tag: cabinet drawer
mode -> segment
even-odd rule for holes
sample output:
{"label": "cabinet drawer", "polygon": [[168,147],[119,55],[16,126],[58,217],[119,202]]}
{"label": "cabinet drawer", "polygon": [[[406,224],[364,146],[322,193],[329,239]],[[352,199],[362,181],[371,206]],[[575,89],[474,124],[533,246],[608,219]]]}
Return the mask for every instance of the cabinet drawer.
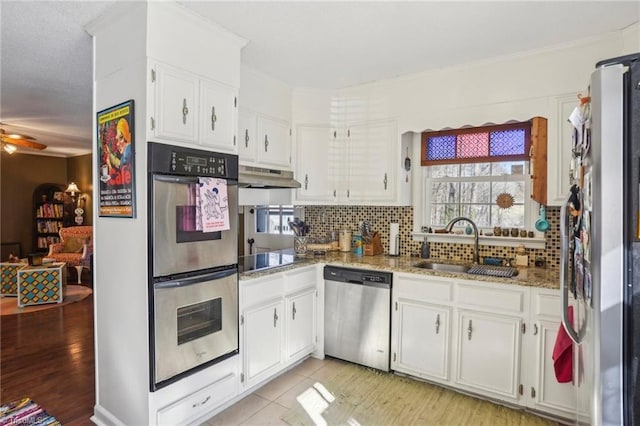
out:
{"label": "cabinet drawer", "polygon": [[285,274],[285,291],[287,294],[294,293],[307,288],[317,286],[317,269],[315,265],[313,266],[294,270]]}
{"label": "cabinet drawer", "polygon": [[240,290],[242,294],[242,304],[246,307],[255,305],[268,300],[282,297],[284,292],[284,274],[282,273],[275,274],[246,281],[240,281]]}
{"label": "cabinet drawer", "polygon": [[537,318],[544,318],[552,320],[559,320],[562,312],[559,291],[555,294],[547,293],[540,293],[534,294],[533,313]]}
{"label": "cabinet drawer", "polygon": [[231,373],[218,381],[158,411],[157,416],[158,425],[167,425],[188,424],[216,408],[221,404],[236,395],[237,378],[235,374]]}
{"label": "cabinet drawer", "polygon": [[525,307],[525,296],[523,291],[505,286],[501,286],[491,287],[477,283],[458,283],[456,299],[459,305],[478,309],[516,314],[520,314],[524,313]]}
{"label": "cabinet drawer", "polygon": [[393,291],[394,297],[406,297],[415,300],[429,303],[434,302],[452,302],[453,298],[453,283],[449,281],[439,278],[427,278],[415,276],[400,275],[396,275],[394,280]]}

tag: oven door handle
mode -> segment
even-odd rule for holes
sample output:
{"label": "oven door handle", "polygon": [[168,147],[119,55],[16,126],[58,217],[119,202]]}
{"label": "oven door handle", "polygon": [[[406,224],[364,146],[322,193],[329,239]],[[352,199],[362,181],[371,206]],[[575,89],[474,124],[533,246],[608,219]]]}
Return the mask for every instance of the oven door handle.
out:
{"label": "oven door handle", "polygon": [[157,174],[153,176],[154,180],[165,182],[182,184],[186,184],[199,183],[199,177],[191,177],[170,175],[157,175]]}
{"label": "oven door handle", "polygon": [[203,282],[210,281],[218,280],[224,278],[237,274],[237,268],[236,268],[210,273],[181,279],[154,283],[154,289],[165,289],[181,287],[185,287]]}
{"label": "oven door handle", "polygon": [[[154,174],[152,179],[159,181],[171,183],[184,184],[195,184],[199,183],[199,177],[186,176],[166,175]],[[237,180],[226,178],[222,178],[227,180],[227,186],[233,186],[238,184]]]}

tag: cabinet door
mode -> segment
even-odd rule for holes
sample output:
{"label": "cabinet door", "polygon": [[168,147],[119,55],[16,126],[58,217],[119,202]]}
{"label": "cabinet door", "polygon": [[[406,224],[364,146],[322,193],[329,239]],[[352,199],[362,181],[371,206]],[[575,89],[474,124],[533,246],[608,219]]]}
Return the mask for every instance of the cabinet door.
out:
{"label": "cabinet door", "polygon": [[203,145],[209,146],[221,151],[233,153],[237,153],[236,128],[236,116],[237,94],[234,88],[214,81],[202,80],[200,86],[201,90],[200,95],[202,101],[200,123],[201,121],[200,142]]}
{"label": "cabinet door", "polygon": [[315,347],[316,323],[315,324],[316,312],[316,291],[314,287],[296,295],[285,297],[286,324],[287,361],[302,357],[309,354],[314,351]]}
{"label": "cabinet door", "polygon": [[568,119],[574,108],[578,105],[575,92],[559,96],[554,99],[555,105],[551,105],[555,108],[554,114],[549,117],[549,136],[547,163],[548,183],[547,194],[547,201],[548,205],[560,206],[565,201],[569,191],[570,185],[570,168],[572,155],[571,154],[573,127]]}
{"label": "cabinet door", "polygon": [[296,196],[298,201],[317,202],[331,202],[333,199],[333,187],[329,178],[329,146],[331,137],[331,132],[328,126],[319,125],[315,126],[298,126],[296,133],[296,177],[300,180],[302,187],[296,190]]}
{"label": "cabinet door", "polygon": [[159,63],[155,68],[155,113],[153,121],[154,135],[159,138],[179,140],[189,142],[197,142],[198,94],[198,87],[199,83],[197,77],[187,72]]}
{"label": "cabinet door", "polygon": [[255,162],[256,158],[257,140],[257,119],[256,114],[248,110],[240,109],[238,115],[238,150],[239,160],[245,162]]}
{"label": "cabinet door", "polygon": [[576,398],[577,394],[573,383],[560,383],[556,380],[552,356],[556,338],[560,323],[555,321],[541,321],[534,324],[534,333],[537,338],[535,387],[525,391],[534,399],[535,408],[546,412],[550,412],[557,415],[574,416],[576,409]]}
{"label": "cabinet door", "polygon": [[334,128],[331,132],[328,153],[328,163],[327,167],[328,173],[328,183],[330,190],[332,201],[339,203],[348,203],[349,199],[349,167],[350,163],[349,154],[349,149],[350,141],[348,136],[351,130]]}
{"label": "cabinet door", "polygon": [[291,168],[291,146],[290,129],[289,124],[283,121],[262,116],[259,116],[257,126],[258,130],[257,153],[257,160],[259,164],[272,165],[279,166],[287,168]]}
{"label": "cabinet door", "polygon": [[396,337],[392,338],[396,345],[392,359],[392,369],[413,375],[445,381],[449,380],[449,361],[450,309],[446,307],[439,307],[415,301],[399,300],[395,303],[394,320]]}
{"label": "cabinet door", "polygon": [[517,400],[519,379],[521,336],[521,319],[512,317],[487,314],[471,311],[459,311],[458,316],[458,332],[457,367],[456,382],[467,387],[473,388],[485,395],[513,401]]}
{"label": "cabinet door", "polygon": [[386,121],[367,123],[350,127],[349,144],[349,199],[353,201],[374,202],[393,201],[396,175],[394,164],[395,152],[399,151],[400,141],[396,134],[396,122]]}
{"label": "cabinet door", "polygon": [[284,318],[282,318],[283,306],[282,298],[253,308],[246,309],[244,313],[244,345],[245,351],[244,355],[245,375],[246,386],[250,386],[267,377],[279,369],[282,363],[282,325]]}

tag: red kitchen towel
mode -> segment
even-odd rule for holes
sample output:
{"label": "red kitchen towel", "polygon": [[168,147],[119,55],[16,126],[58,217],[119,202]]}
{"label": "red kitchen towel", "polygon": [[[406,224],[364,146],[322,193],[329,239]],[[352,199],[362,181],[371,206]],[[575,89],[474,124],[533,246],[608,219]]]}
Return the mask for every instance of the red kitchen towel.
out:
{"label": "red kitchen towel", "polygon": [[[573,379],[573,342],[566,332],[564,326],[560,324],[555,343],[552,357],[554,364],[555,375],[558,382],[563,383],[571,382]],[[569,306],[567,311],[568,315],[569,324],[573,325],[573,307]]]}

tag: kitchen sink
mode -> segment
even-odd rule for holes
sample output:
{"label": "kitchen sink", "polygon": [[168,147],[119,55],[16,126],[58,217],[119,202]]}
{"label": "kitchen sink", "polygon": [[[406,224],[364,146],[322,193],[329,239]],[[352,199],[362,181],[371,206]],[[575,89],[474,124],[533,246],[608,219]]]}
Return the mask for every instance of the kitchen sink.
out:
{"label": "kitchen sink", "polygon": [[427,261],[423,261],[412,265],[418,268],[434,270],[448,272],[453,272],[466,273],[470,269],[469,265],[460,264],[444,263]]}

